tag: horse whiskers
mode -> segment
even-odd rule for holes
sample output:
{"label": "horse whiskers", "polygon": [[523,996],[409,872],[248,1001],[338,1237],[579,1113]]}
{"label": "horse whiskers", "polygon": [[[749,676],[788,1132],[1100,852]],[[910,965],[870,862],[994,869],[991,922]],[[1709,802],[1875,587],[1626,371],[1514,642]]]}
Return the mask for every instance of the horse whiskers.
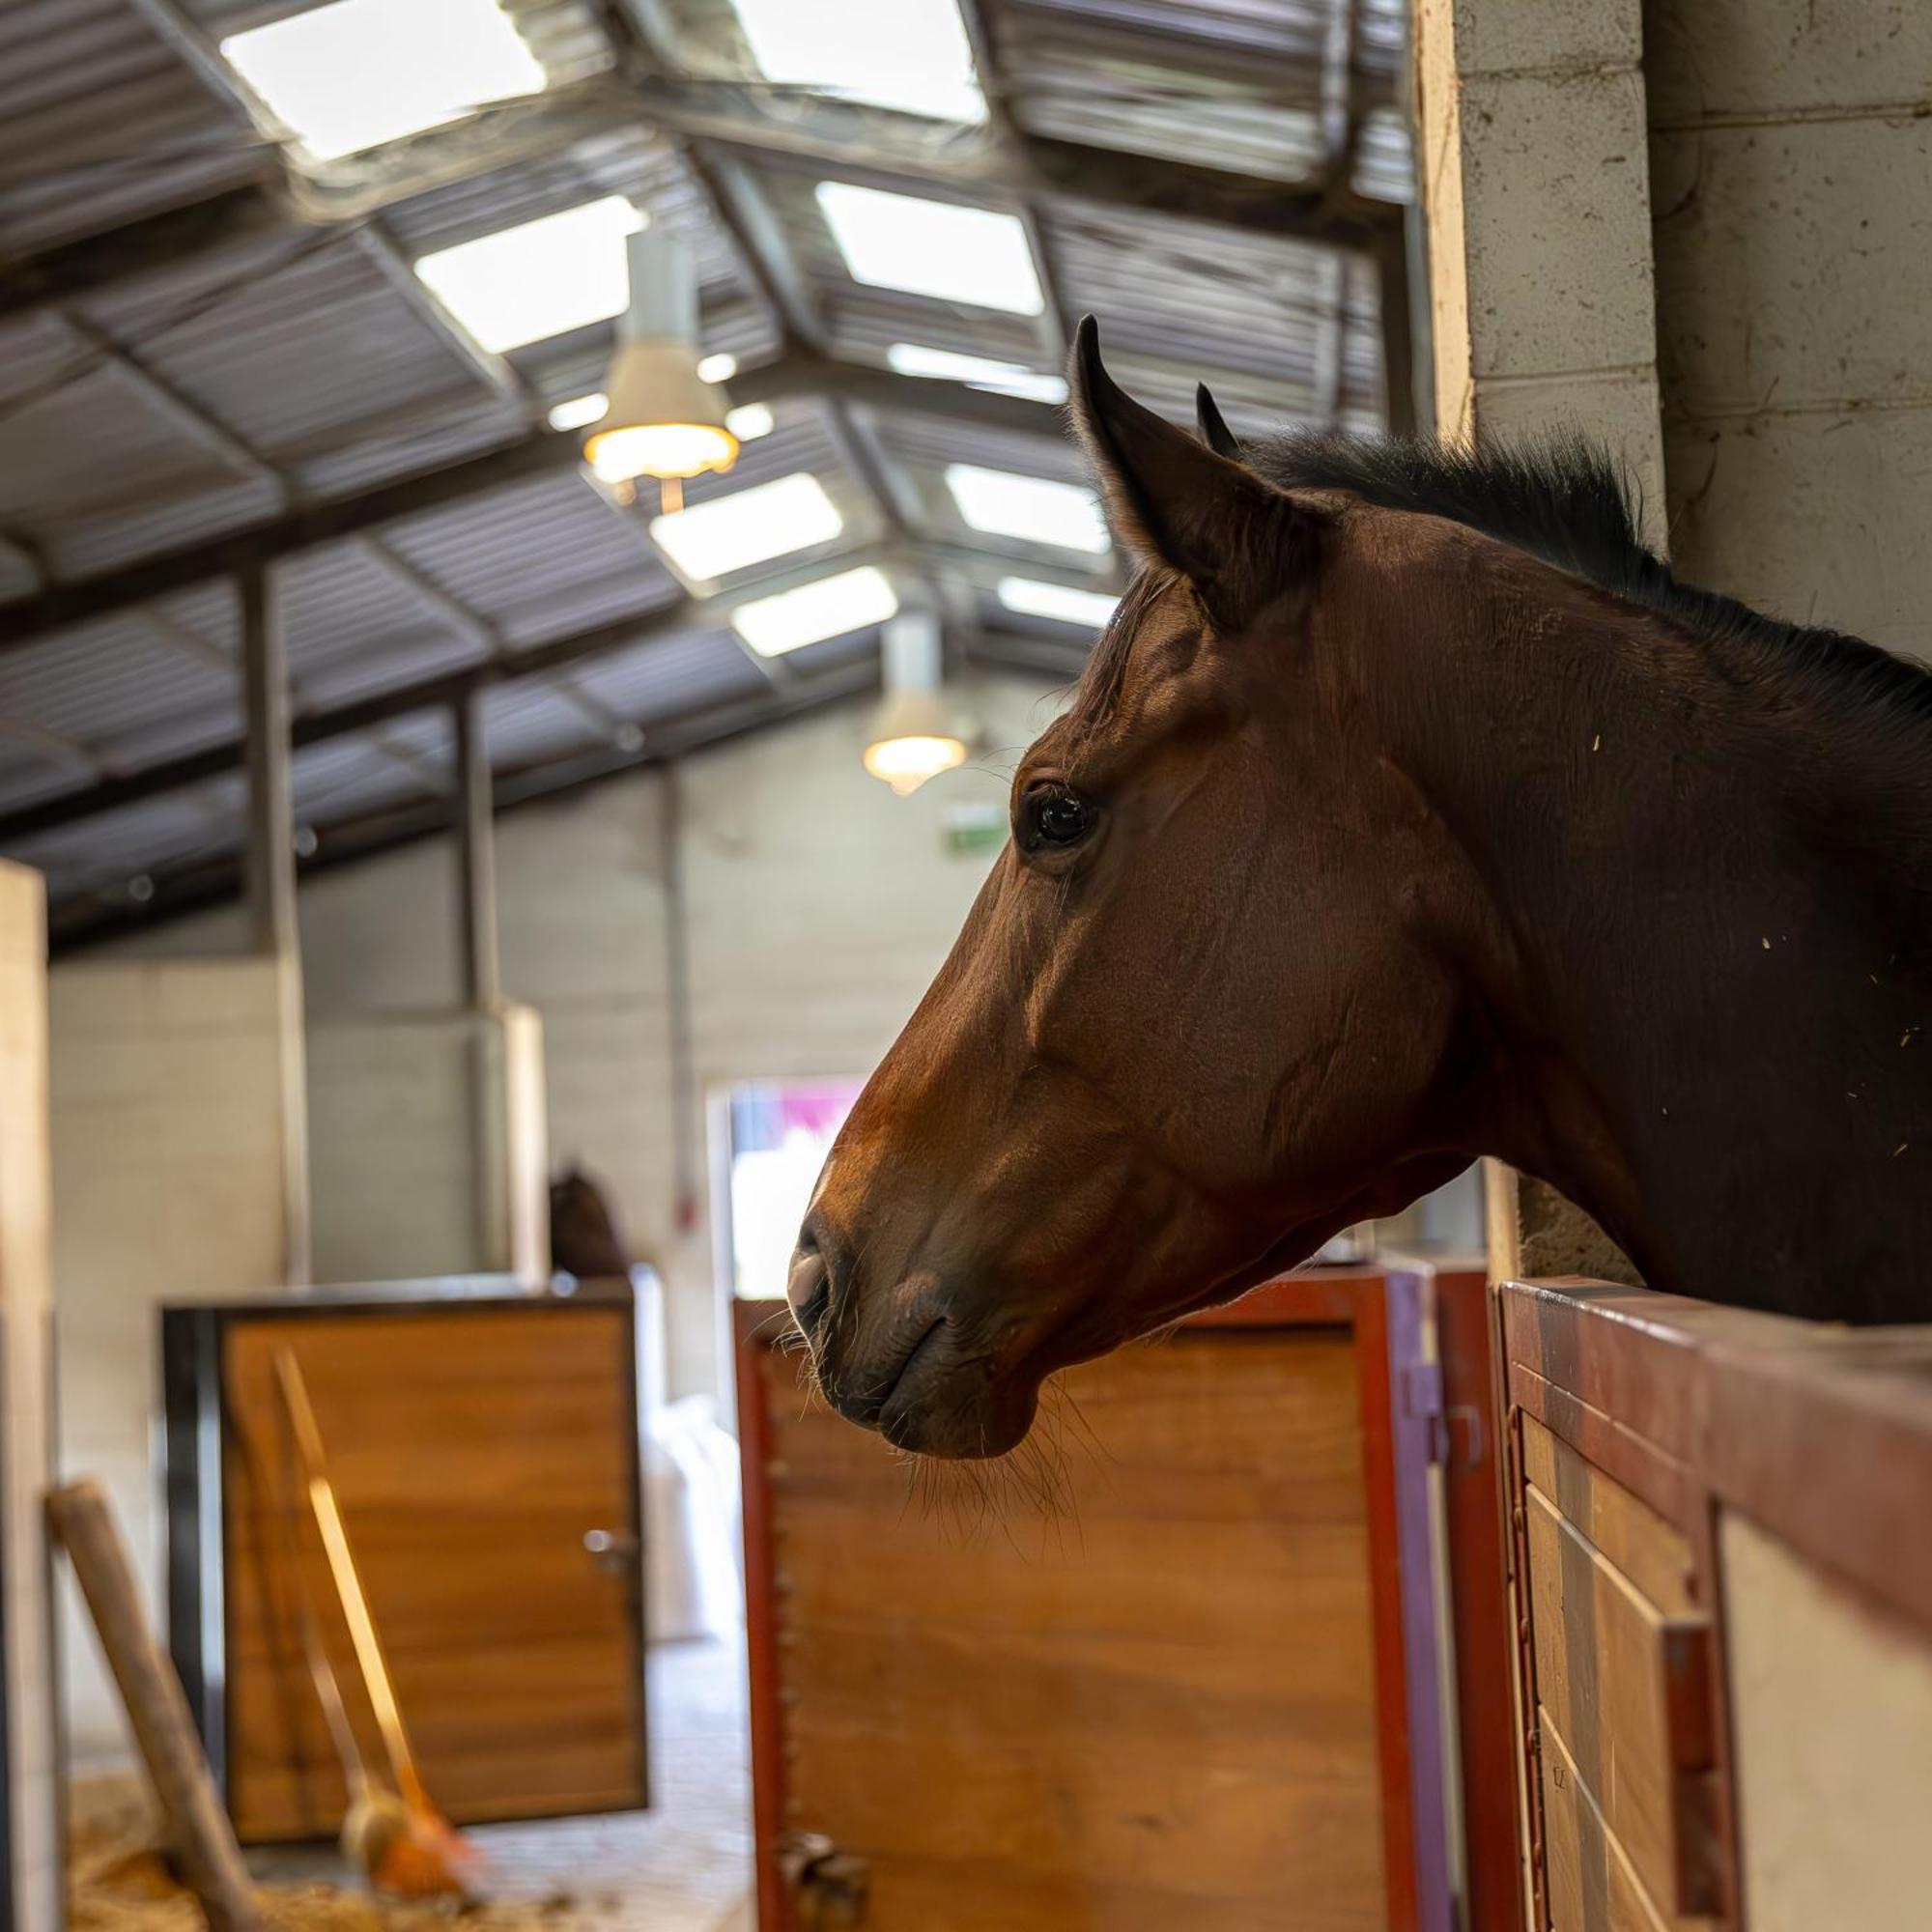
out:
{"label": "horse whiskers", "polygon": [[[1064,1430],[1065,1392],[1050,1384],[1038,1425],[1015,1449],[1001,1457],[975,1461],[941,1459],[905,1451],[893,1452],[907,1473],[903,1515],[917,1506],[921,1518],[966,1545],[983,1539],[995,1526],[1023,1562],[1044,1555],[1047,1532],[1051,1531],[1056,1549],[1065,1552],[1064,1523],[1070,1520],[1081,1542],[1078,1497]],[[1016,1519],[1031,1517],[1040,1523],[1039,1547],[1029,1552],[1013,1535]],[[1101,1456],[1105,1455],[1080,1416],[1087,1439]]]}

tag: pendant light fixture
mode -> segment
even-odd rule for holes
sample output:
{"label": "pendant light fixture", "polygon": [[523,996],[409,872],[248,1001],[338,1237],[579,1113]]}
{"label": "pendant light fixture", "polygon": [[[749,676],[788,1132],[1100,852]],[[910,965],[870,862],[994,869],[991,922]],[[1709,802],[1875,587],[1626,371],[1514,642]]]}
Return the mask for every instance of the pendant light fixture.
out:
{"label": "pendant light fixture", "polygon": [[738,456],[739,440],[725,425],[727,402],[719,386],[702,381],[697,374],[697,283],[695,257],[683,235],[648,224],[626,241],[630,306],[618,325],[618,339],[605,386],[607,409],[585,435],[584,455],[599,480],[628,491],[641,475],[658,478],[663,510],[670,514],[682,507],[682,481],[701,473],[728,471]]}
{"label": "pendant light fixture", "polygon": [[966,723],[946,703],[942,688],[941,630],[935,612],[908,609],[890,619],[883,630],[884,695],[864,757],[866,769],[904,798],[930,779],[964,762],[968,753]]}

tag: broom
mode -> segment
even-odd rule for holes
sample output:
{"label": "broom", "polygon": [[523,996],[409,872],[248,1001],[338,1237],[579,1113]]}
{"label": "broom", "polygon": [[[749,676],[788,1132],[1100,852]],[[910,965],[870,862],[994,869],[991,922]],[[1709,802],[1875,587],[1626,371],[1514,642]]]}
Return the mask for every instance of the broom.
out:
{"label": "broom", "polygon": [[386,1861],[393,1845],[407,1834],[407,1818],[400,1799],[372,1776],[349,1719],[333,1666],[327,1654],[293,1527],[284,1523],[282,1555],[293,1592],[297,1623],[307,1670],[347,1783],[350,1801],[339,1837],[344,1857],[381,1889],[392,1889]]}
{"label": "broom", "polygon": [[299,1612],[310,1670],[351,1784],[352,1805],[343,1829],[343,1849],[380,1889],[410,1896],[467,1895],[481,1858],[433,1804],[423,1785],[327,1467],[322,1438],[294,1352],[284,1347],[275,1356],[275,1372],[307,1495],[396,1787],[394,1795],[382,1789],[368,1775],[342,1705],[340,1693],[304,1598]]}

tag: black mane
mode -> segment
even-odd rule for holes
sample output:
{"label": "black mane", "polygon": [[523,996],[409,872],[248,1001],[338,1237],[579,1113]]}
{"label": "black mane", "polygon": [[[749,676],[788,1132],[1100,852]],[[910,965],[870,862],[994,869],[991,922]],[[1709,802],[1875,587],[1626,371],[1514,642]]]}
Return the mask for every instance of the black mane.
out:
{"label": "black mane", "polygon": [[1638,536],[1633,487],[1603,447],[1578,435],[1556,435],[1522,443],[1465,450],[1429,440],[1299,432],[1243,443],[1242,458],[1278,487],[1349,491],[1381,507],[1442,517],[1472,527],[1603,589],[1675,620],[1699,636],[1769,653],[1781,669],[1806,674],[1825,692],[1932,720],[1932,671],[1852,636],[1771,618],[1723,594],[1679,582]]}

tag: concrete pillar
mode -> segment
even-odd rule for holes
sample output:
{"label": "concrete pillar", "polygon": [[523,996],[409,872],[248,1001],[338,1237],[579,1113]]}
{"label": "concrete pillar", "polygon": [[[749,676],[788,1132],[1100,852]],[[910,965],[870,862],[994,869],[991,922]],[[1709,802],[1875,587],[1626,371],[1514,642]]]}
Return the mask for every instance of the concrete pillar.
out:
{"label": "concrete pillar", "polygon": [[1647,534],[1661,547],[1664,526],[1640,0],[1554,0],[1537,7],[1497,7],[1492,0],[1417,0],[1416,41],[1419,169],[1428,237],[1437,429],[1453,439],[1498,436],[1568,422],[1604,438],[1628,465],[1643,497]]}
{"label": "concrete pillar", "polygon": [[6,1850],[8,1861],[0,1921],[19,1932],[52,1932],[63,1923],[63,1878],[49,1564],[41,1505],[52,1465],[52,1276],[44,902],[41,878],[24,867],[0,861],[0,1631],[4,1631]]}
{"label": "concrete pillar", "polygon": [[[1504,439],[1567,425],[1600,438],[1622,459],[1640,495],[1646,539],[1661,552],[1666,538],[1640,0],[1551,0],[1538,7],[1497,7],[1492,0],[1418,0],[1415,23],[1419,170],[1431,272],[1432,347],[1438,432],[1451,440]],[[1487,1163],[1491,1268],[1497,1277],[1574,1271],[1634,1280],[1631,1264],[1596,1225],[1548,1187]]]}
{"label": "concrete pillar", "polygon": [[314,1182],[316,1275],[327,1284],[490,1272],[539,1282],[549,1274],[547,1142],[541,1021],[533,1009],[499,1000],[489,1012],[466,1009],[359,1016],[317,1023],[308,1039],[310,1129]]}
{"label": "concrete pillar", "polygon": [[[49,983],[62,1473],[97,1476],[108,1489],[156,1613],[163,1535],[153,1446],[158,1393],[156,1306],[165,1301],[235,1298],[272,1293],[286,1285],[291,1252],[306,1250],[306,1177],[298,1195],[289,1188],[288,1150],[303,1138],[301,1091],[290,1089],[291,1036],[299,1067],[300,1009],[292,1007],[293,961],[240,953],[236,956],[136,959],[91,957],[60,962]],[[122,1761],[128,1748],[122,1716],[72,1592],[64,1592],[62,1652],[71,1752],[78,1769]]]}

